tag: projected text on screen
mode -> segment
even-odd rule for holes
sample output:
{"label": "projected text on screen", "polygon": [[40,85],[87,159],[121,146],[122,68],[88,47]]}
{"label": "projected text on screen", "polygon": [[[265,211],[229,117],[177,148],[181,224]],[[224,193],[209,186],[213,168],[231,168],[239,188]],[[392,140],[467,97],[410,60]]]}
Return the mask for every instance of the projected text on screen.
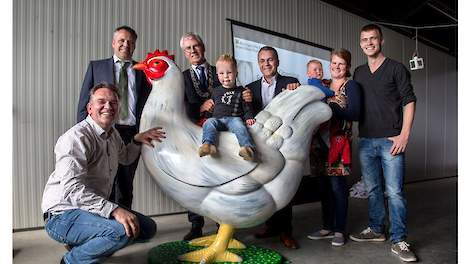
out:
{"label": "projected text on screen", "polygon": [[329,60],[331,49],[307,44],[302,41],[284,36],[279,36],[274,32],[267,31],[262,29],[256,30],[251,26],[249,28],[232,23],[234,56],[238,63],[238,80],[240,85],[246,85],[251,82],[261,78],[262,75],[259,69],[257,61],[257,54],[260,48],[264,46],[273,46],[277,51],[279,56],[280,64],[278,70],[279,74],[295,77],[303,84],[307,84],[306,66],[307,62],[312,59],[316,59],[321,62],[324,70],[324,79],[330,79],[329,64]]}

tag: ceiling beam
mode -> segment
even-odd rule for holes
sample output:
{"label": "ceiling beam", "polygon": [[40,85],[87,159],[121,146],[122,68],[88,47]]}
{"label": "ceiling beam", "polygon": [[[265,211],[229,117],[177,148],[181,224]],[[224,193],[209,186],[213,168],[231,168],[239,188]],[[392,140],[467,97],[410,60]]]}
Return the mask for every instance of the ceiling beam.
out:
{"label": "ceiling beam", "polygon": [[442,10],[430,3],[427,3],[427,5],[437,11],[451,19],[455,22],[458,23],[458,20],[449,14]]}

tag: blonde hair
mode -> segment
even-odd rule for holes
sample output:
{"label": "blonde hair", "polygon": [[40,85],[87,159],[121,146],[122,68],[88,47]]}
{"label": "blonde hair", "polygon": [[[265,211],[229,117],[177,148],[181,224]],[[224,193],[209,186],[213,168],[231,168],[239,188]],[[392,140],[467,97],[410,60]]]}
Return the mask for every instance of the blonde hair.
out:
{"label": "blonde hair", "polygon": [[237,68],[237,62],[233,56],[229,54],[224,54],[220,56],[217,61],[216,64],[220,62],[227,62],[231,64],[236,70]]}
{"label": "blonde hair", "polygon": [[322,64],[319,60],[315,59],[311,59],[313,60],[308,61],[307,66],[308,68],[310,64],[316,63],[322,66]]}

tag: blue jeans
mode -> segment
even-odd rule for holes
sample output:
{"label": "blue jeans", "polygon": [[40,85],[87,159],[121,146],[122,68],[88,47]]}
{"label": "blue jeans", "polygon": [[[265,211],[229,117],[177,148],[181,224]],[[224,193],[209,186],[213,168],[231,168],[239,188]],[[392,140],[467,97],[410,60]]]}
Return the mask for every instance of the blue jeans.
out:
{"label": "blue jeans", "polygon": [[384,233],[384,224],[386,215],[384,186],[388,203],[390,228],[389,231],[391,243],[395,243],[405,240],[407,233],[406,223],[407,211],[406,201],[403,194],[403,186],[405,163],[405,158],[403,153],[393,156],[389,153],[394,142],[385,138],[360,138],[358,142],[359,146],[359,151],[362,173],[369,195],[368,201],[369,223],[369,227],[375,232],[380,233]]}
{"label": "blue jeans", "polygon": [[248,146],[254,148],[254,144],[248,131],[243,121],[240,117],[223,117],[219,118],[211,118],[207,119],[203,126],[203,130],[202,143],[216,145],[218,131],[225,131],[227,130],[235,134],[240,146]]}
{"label": "blue jeans", "polygon": [[[118,250],[126,246],[132,239],[126,236],[124,226],[112,218],[108,219],[86,211],[77,209],[68,210],[61,214],[52,216],[46,221],[45,230],[51,238],[59,242],[73,246],[72,250],[65,254],[64,259],[66,263],[80,264],[83,263],[99,263],[105,257],[109,256]],[[152,219],[137,212],[131,211],[137,216],[140,226],[140,233],[135,241],[150,239],[156,234],[156,224]]]}
{"label": "blue jeans", "polygon": [[346,224],[348,207],[348,191],[347,187],[346,176],[320,176],[320,183],[322,186],[322,192],[321,199],[322,209],[323,229],[334,231],[334,232],[345,233]]}

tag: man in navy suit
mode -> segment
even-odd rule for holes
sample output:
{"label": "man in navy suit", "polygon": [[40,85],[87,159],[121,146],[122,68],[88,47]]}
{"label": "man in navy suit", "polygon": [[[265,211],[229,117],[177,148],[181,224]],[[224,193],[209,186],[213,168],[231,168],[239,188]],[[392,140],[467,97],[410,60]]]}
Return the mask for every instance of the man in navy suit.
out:
{"label": "man in navy suit", "polygon": [[213,108],[214,103],[211,98],[212,89],[221,85],[217,77],[216,71],[216,67],[208,63],[205,57],[205,47],[204,43],[199,35],[192,32],[188,32],[181,37],[180,46],[184,53],[185,57],[190,64],[190,68],[183,71],[185,87],[185,98],[186,110],[189,118],[196,124],[206,117],[210,116]]}
{"label": "man in navy suit", "polygon": [[[260,70],[263,75],[261,79],[254,81],[246,86],[252,91],[252,101],[253,111],[255,115],[261,111],[274,97],[285,89],[294,89],[298,86],[299,82],[296,78],[280,75],[277,71],[279,64],[278,52],[272,47],[268,46],[263,46],[258,53],[258,63]],[[266,221],[266,227],[255,235],[256,238],[265,238],[279,235],[282,242],[287,248],[294,249],[299,248],[298,244],[292,236],[292,204],[288,204],[287,206],[274,214],[271,218]]]}
{"label": "man in navy suit", "polygon": [[[187,114],[191,121],[201,126],[205,119],[211,115],[214,103],[211,98],[212,89],[220,85],[216,72],[216,67],[208,63],[205,57],[205,46],[201,37],[197,33],[189,32],[183,35],[180,40],[180,46],[184,53],[185,57],[190,64],[190,68],[183,71],[185,87],[185,104]],[[188,210],[188,219],[192,225],[190,231],[184,236],[183,240],[191,240],[202,236],[202,229],[204,225],[204,217]]]}
{"label": "man in navy suit", "polygon": [[[115,85],[120,88],[121,102],[119,120],[114,124],[126,145],[131,141],[134,135],[138,133],[141,114],[146,101],[150,93],[151,86],[148,84],[142,71],[135,71],[131,66],[137,62],[132,60],[132,56],[135,49],[137,37],[135,30],[127,26],[121,26],[115,29],[112,40],[113,56],[109,58],[90,62],[86,72],[80,94],[77,115],[77,122],[84,120],[87,116],[86,106],[90,98],[89,91],[97,84],[103,82],[107,82]],[[133,196],[133,181],[139,158],[135,162],[128,166],[119,165],[115,185],[109,199],[127,208],[131,208]]]}

